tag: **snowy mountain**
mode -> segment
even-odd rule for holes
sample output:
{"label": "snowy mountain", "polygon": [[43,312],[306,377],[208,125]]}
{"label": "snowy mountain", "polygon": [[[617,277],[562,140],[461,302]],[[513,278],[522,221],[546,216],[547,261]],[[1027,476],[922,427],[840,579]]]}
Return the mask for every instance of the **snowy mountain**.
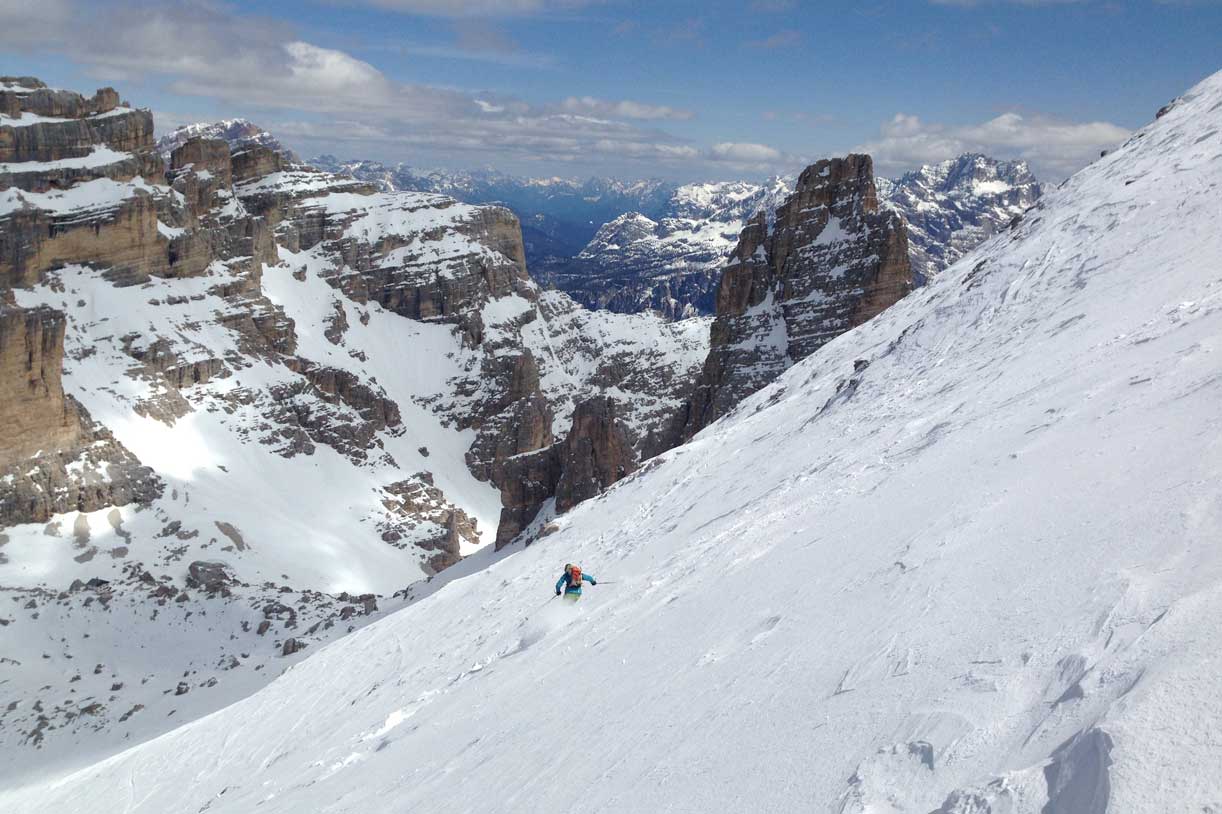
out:
{"label": "snowy mountain", "polygon": [[675,186],[655,179],[628,181],[609,178],[570,179],[557,177],[523,178],[492,170],[462,171],[420,170],[403,163],[392,166],[369,160],[342,161],[330,154],[309,159],[310,165],[335,173],[378,184],[382,189],[442,193],[468,203],[504,205],[512,210],[521,220],[528,264],[532,269],[552,258],[568,258],[578,253],[602,225],[628,211],[656,214],[661,212]]}
{"label": "snowy mountain", "polygon": [[198,138],[223,140],[228,143],[231,152],[238,152],[245,148],[256,146],[264,147],[281,154],[289,163],[300,163],[300,159],[294,152],[283,146],[274,135],[246,119],[238,118],[211,122],[202,122],[189,124],[175,129],[157,140],[156,150],[168,164],[173,152],[189,140]]}
{"label": "snowy mountain", "polygon": [[[761,210],[771,212],[792,190],[794,177],[775,177],[762,183],[743,181],[699,183],[677,186],[653,180],[628,182],[612,179],[519,178],[491,170],[472,172],[419,171],[405,164],[390,166],[375,161],[343,161],[326,154],[310,160],[313,166],[377,184],[382,188],[435,192],[475,204],[500,203],[512,209],[521,219],[528,266],[533,276],[546,286],[562,290],[586,307],[623,313],[656,312],[671,320],[715,313],[714,292],[721,269],[749,217]],[[938,164],[926,165],[895,180],[877,178],[879,200],[904,217],[908,225],[911,260],[919,285],[1000,230],[1037,201],[1043,189],[1023,161],[1002,161],[971,153]],[[228,123],[191,126],[219,134]]]}
{"label": "snowy mountain", "polygon": [[775,178],[763,185],[744,182],[690,184],[677,187],[656,220],[638,211],[629,212],[606,223],[574,259],[556,258],[535,265],[531,273],[542,282],[564,291],[587,307],[626,313],[652,311],[673,320],[714,312],[714,291],[723,265],[747,219],[758,211],[772,212],[792,190],[792,179]]}
{"label": "snowy mountain", "polygon": [[541,291],[527,274],[518,220],[505,208],[468,205],[438,194],[379,191],[370,184],[300,166],[266,144],[191,136],[172,150],[167,166],[156,150],[150,111],[122,107],[111,88],[88,98],[25,78],[0,77],[0,218],[0,424],[12,429],[0,443],[0,610],[6,644],[0,678],[7,699],[0,709],[0,776],[65,766],[150,737],[248,694],[310,649],[397,604],[388,596],[482,548],[509,542],[541,513],[551,518],[627,475],[664,444],[708,347],[708,323],[670,324],[653,316],[587,312],[562,293]]}
{"label": "snowy mountain", "polygon": [[[715,311],[713,293],[720,271],[750,216],[761,210],[771,212],[793,188],[794,178],[775,178],[761,185],[745,182],[688,185],[677,189],[661,216],[650,217],[631,211],[604,225],[575,259],[553,258],[532,268],[532,273],[590,307],[629,312],[649,309],[673,319],[694,314],[711,314]],[[1005,226],[1037,201],[1042,189],[1023,162],[1004,162],[970,153],[936,165],[927,165],[894,181],[876,178],[880,202],[902,215],[907,223],[911,260],[919,285]]]}
{"label": "snowy mountain", "polygon": [[[254,695],[221,711],[68,776],[5,783],[0,809],[23,812],[572,811],[696,811],[936,812],[940,814],[1201,814],[1222,804],[1222,686],[1216,660],[1222,629],[1218,417],[1222,363],[1214,350],[1222,330],[1222,233],[1216,227],[1222,176],[1222,73],[1197,86],[1120,148],[1052,190],[1024,217],[881,315],[826,344],[694,439],[555,521],[556,532],[521,551],[483,552],[442,576],[429,596],[320,650]],[[565,561],[579,562],[599,581],[575,607],[549,601],[551,585]]]}
{"label": "snowy mountain", "polygon": [[977,154],[966,154],[954,159],[922,167],[895,181],[879,180],[879,194],[887,206],[900,213],[906,221],[913,266],[919,281],[927,280],[1005,227],[1034,204],[1042,194],[1042,188],[1023,161],[1002,162]]}

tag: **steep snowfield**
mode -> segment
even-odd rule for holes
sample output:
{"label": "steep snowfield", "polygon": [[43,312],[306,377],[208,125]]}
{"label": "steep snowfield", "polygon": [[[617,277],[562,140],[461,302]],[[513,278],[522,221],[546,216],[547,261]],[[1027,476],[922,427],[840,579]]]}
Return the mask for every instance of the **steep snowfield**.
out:
{"label": "steep snowfield", "polygon": [[[725,811],[1154,813],[1222,811],[1222,549],[1220,413],[1222,310],[1222,78],[1220,73],[1195,88],[1161,119],[1047,196],[1014,230],[998,236],[879,318],[827,345],[703,434],[560,519],[560,531],[490,565],[315,654],[245,701],[63,779],[0,791],[0,810],[73,812]],[[575,608],[548,600],[560,566],[571,559],[602,580]]]}

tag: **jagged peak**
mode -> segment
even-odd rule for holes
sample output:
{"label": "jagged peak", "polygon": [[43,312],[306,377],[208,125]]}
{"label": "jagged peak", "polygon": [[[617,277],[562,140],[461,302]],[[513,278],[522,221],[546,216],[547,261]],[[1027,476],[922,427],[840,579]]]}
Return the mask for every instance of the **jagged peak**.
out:
{"label": "jagged peak", "polygon": [[987,181],[1002,181],[1011,186],[1021,186],[1039,183],[1024,160],[1001,160],[976,152],[967,152],[959,156],[923,166],[905,174],[892,183],[900,187],[911,187],[922,186],[941,191],[970,188],[974,182]]}
{"label": "jagged peak", "polygon": [[238,117],[208,122],[198,122],[186,124],[175,129],[158,139],[157,144],[158,152],[168,158],[175,148],[193,138],[211,138],[226,141],[232,150],[257,145],[266,147],[282,155],[292,163],[299,163],[300,159],[289,149],[282,144],[272,133],[246,118]]}

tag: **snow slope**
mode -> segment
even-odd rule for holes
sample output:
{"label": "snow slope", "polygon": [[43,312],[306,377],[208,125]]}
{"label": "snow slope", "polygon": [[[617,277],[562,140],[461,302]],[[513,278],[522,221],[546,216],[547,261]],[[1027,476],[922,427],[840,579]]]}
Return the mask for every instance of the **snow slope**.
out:
{"label": "snow slope", "polygon": [[[3,811],[247,812],[552,811],[776,811],[1102,814],[1106,812],[1208,812],[1222,809],[1222,656],[1221,445],[1222,337],[1222,73],[1200,84],[1159,120],[1045,197],[1013,231],[999,235],[880,317],[825,346],[701,435],[561,518],[559,532],[489,566],[314,654],[257,695],[72,776],[0,791]],[[566,559],[605,579],[574,608],[550,602],[551,586]]]}

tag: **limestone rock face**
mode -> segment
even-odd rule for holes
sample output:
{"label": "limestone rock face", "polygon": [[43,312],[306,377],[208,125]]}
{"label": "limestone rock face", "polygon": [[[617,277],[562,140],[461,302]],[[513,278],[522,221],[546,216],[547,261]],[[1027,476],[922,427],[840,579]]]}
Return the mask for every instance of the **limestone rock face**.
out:
{"label": "limestone rock face", "polygon": [[718,285],[710,351],[689,406],[682,435],[688,438],[734,407],[739,401],[775,379],[781,372],[838,335],[872,318],[908,293],[914,285],[903,221],[894,212],[880,211],[870,156],[851,155],[812,164],[800,175],[793,194],[776,211],[773,225],[762,212],[746,225]]}
{"label": "limestone rock face", "polygon": [[64,448],[76,442],[79,431],[76,413],[65,400],[61,379],[65,325],[64,315],[49,308],[23,309],[0,305],[0,425],[5,429],[0,441],[0,465],[12,464],[45,448]]}
{"label": "limestone rock face", "polygon": [[197,175],[208,173],[215,177],[220,188],[225,189],[233,186],[232,161],[228,145],[223,140],[196,138],[183,143],[171,153],[170,172],[179,172],[187,168],[193,169]]}
{"label": "limestone rock face", "polygon": [[86,98],[74,92],[50,89],[41,81],[32,77],[0,76],[0,110],[6,110],[6,114],[17,119],[23,111],[46,117],[81,118],[110,112],[120,105],[120,98],[117,92],[111,87],[99,89],[92,98]]}
{"label": "limestone rock face", "polygon": [[91,511],[109,505],[151,500],[160,494],[161,485],[151,470],[140,465],[104,428],[95,424],[75,400],[63,392],[61,373],[64,353],[65,315],[48,308],[23,309],[0,305],[0,426],[6,427],[0,445],[0,528],[17,523],[42,522],[63,511]]}
{"label": "limestone rock face", "polygon": [[630,474],[636,467],[635,452],[628,439],[627,433],[617,417],[618,408],[614,400],[604,395],[580,403],[574,412],[573,426],[566,438],[560,453],[560,477],[556,489],[556,511],[561,514],[579,503],[595,496],[612,484]]}
{"label": "limestone rock face", "polygon": [[52,162],[67,159],[80,159],[89,155],[97,144],[107,144],[117,152],[152,151],[153,120],[150,111],[116,108],[108,112],[76,118],[62,118],[40,117],[36,114],[17,117],[17,121],[0,123],[0,163],[28,161]]}
{"label": "limestone rock face", "polygon": [[69,91],[50,91],[33,79],[0,78],[0,91],[19,114],[0,122],[0,191],[0,228],[0,286],[27,286],[39,283],[47,270],[70,263],[103,262],[134,283],[153,275],[193,273],[192,264],[180,265],[181,253],[172,250],[169,239],[158,229],[158,218],[176,227],[175,205],[164,186],[164,165],[154,149],[152,113],[118,106],[118,95],[111,89],[100,89],[91,100]]}
{"label": "limestone rock face", "polygon": [[280,172],[284,167],[282,155],[278,152],[268,147],[256,144],[247,147],[233,154],[232,159],[233,181],[237,183],[263,178],[273,173]]}

